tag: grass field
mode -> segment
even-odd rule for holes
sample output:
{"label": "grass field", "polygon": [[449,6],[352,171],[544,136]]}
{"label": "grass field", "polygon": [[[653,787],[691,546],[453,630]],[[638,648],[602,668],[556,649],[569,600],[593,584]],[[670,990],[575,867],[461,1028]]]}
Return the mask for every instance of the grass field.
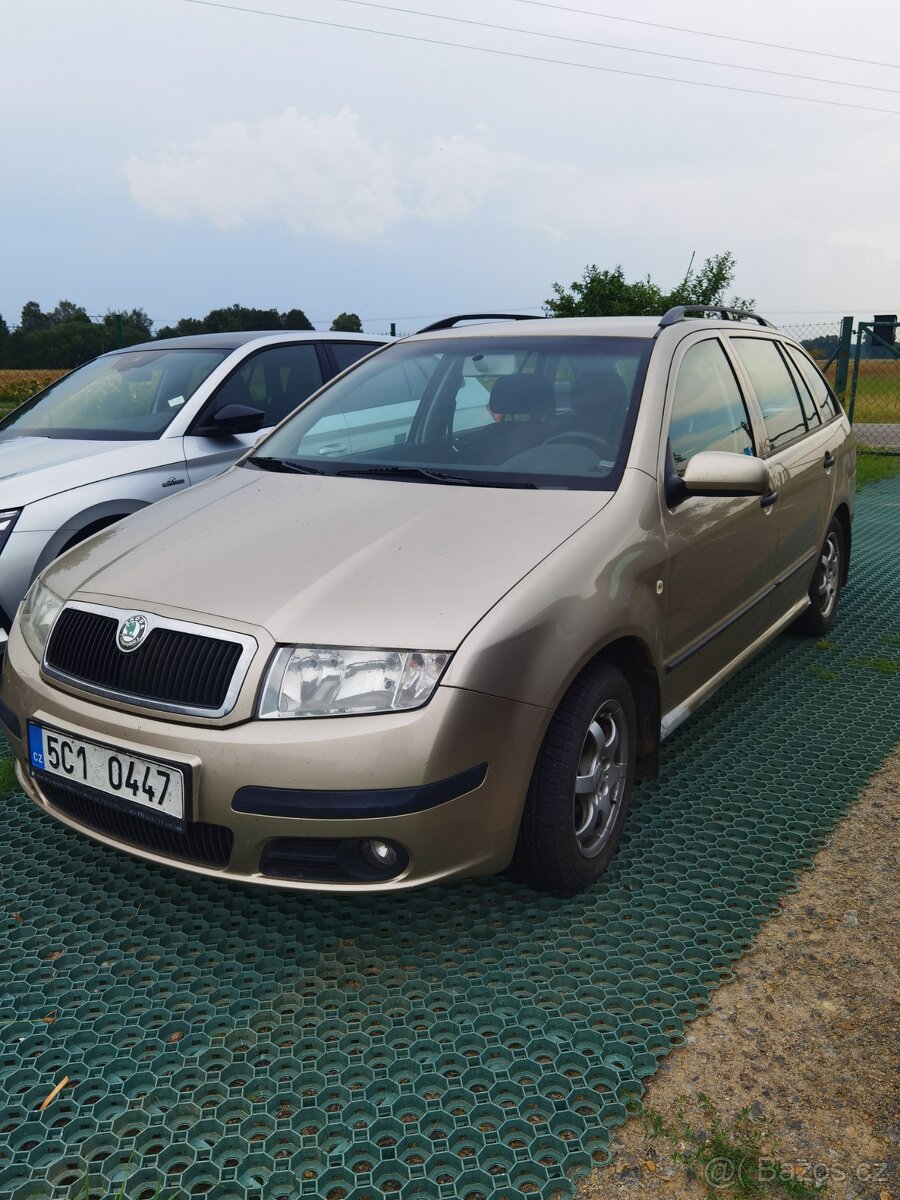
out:
{"label": "grass field", "polygon": [[[900,423],[900,360],[860,360],[854,418],[855,423]],[[852,363],[847,392],[844,398],[845,406],[849,411],[852,380]],[[834,386],[836,369],[834,365],[825,373],[830,384]]]}

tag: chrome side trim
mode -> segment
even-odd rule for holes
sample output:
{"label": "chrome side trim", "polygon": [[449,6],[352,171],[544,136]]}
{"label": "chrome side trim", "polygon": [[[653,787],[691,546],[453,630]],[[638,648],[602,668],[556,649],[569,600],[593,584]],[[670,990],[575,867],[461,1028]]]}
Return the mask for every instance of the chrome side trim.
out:
{"label": "chrome side trim", "polygon": [[665,713],[661,720],[660,736],[662,741],[669,736],[698,708],[753,656],[787,627],[809,606],[809,597],[804,597],[729,663],[693,693],[681,704]]}
{"label": "chrome side trim", "polygon": [[114,618],[119,623],[138,612],[147,618],[149,634],[154,628],[164,628],[240,645],[241,652],[223,703],[218,709],[174,704],[145,698],[90,684],[81,679],[54,668],[47,663],[46,656],[53,634],[52,628],[45,647],[41,665],[41,673],[46,679],[62,683],[72,690],[155,712],[210,718],[222,717],[231,712],[235,705],[258,647],[257,641],[252,636],[221,628],[159,616],[137,605],[124,609],[78,601],[68,601],[59,612],[74,609]]}

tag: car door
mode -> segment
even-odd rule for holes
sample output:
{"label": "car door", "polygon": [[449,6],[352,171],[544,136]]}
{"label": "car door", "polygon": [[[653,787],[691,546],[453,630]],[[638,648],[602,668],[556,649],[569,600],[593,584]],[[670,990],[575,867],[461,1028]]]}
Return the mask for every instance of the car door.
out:
{"label": "car door", "polygon": [[778,535],[774,604],[776,617],[786,615],[807,596],[815,564],[832,512],[835,476],[834,429],[825,425],[805,383],[790,365],[785,351],[775,339],[734,333],[730,337],[731,344],[755,394],[765,425],[766,446],[763,455],[769,468],[773,491],[777,493],[776,504]]}
{"label": "car door", "polygon": [[688,493],[680,481],[689,460],[696,453],[707,450],[756,455],[760,436],[758,420],[752,413],[720,337],[698,334],[681,343],[674,357],[669,382],[660,456],[662,524],[668,549],[668,575],[665,582],[664,705],[669,710],[685,700],[726,667],[763,634],[771,623],[771,597],[777,541],[776,522],[771,505],[759,496],[697,495]]}
{"label": "car door", "polygon": [[[306,340],[301,342],[282,342],[262,348],[244,359],[216,390],[192,423],[184,439],[184,451],[191,484],[220,473],[234,462],[323,384],[333,371],[320,343]],[[263,424],[256,432],[224,435],[209,432],[209,426],[216,413],[231,404],[261,410],[264,414]]]}

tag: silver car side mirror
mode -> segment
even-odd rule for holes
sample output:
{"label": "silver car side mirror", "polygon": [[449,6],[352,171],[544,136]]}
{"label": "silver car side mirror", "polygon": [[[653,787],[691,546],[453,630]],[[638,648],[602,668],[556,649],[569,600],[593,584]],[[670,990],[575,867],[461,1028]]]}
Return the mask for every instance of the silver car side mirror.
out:
{"label": "silver car side mirror", "polygon": [[745,454],[717,451],[703,451],[694,455],[688,460],[683,477],[684,487],[693,494],[764,495],[770,491],[770,479],[766,464],[762,459]]}

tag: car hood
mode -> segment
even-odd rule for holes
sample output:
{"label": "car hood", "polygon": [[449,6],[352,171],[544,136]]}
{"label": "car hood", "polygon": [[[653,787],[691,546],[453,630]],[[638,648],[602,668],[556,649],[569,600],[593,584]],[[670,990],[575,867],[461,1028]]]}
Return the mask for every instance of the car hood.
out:
{"label": "car hood", "polygon": [[83,440],[28,436],[0,439],[0,508],[18,507],[85,484],[147,468],[184,461],[179,440],[150,440],[126,441],[99,439]]}
{"label": "car hood", "polygon": [[202,622],[210,619],[264,627],[277,642],[454,650],[477,621],[531,569],[609,502],[610,492],[487,488],[363,479],[270,474],[237,467],[226,474],[135,514],[72,550],[49,569],[45,580],[61,595],[183,615]]}

